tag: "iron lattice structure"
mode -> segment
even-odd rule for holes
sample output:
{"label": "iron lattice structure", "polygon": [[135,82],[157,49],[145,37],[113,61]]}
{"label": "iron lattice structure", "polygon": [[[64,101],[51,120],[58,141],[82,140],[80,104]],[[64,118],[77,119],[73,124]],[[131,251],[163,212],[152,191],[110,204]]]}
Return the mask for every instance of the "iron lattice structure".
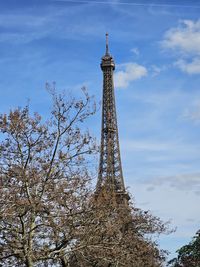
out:
{"label": "iron lattice structure", "polygon": [[109,54],[108,45],[108,34],[106,34],[106,52],[102,59],[101,64],[101,68],[103,72],[103,94],[102,117],[101,140],[100,157],[98,179],[96,189],[97,194],[100,193],[103,188],[107,190],[116,194],[120,195],[124,200],[129,198],[125,190],[121,161],[120,152],[118,133],[117,117],[116,112],[115,97],[114,90],[113,73],[115,69],[115,65],[113,57]]}

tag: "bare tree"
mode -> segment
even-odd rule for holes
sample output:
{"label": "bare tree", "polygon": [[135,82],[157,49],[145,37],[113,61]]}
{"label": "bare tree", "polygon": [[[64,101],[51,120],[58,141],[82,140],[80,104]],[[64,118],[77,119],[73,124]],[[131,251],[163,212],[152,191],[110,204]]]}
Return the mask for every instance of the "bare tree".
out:
{"label": "bare tree", "polygon": [[2,115],[0,118],[0,128],[5,137],[0,147],[0,168],[1,190],[0,200],[1,204],[0,215],[0,248],[1,252],[0,261],[5,266],[35,266],[36,261],[41,267],[43,262],[47,262],[49,266],[58,262],[57,257],[63,254],[63,250],[67,251],[69,246],[73,246],[75,222],[80,221],[90,192],[88,184],[91,180],[86,165],[89,154],[93,153],[96,149],[95,143],[88,131],[82,131],[80,124],[95,112],[95,106],[94,102],[88,95],[83,87],[84,98],[78,100],[71,98],[66,101],[62,95],[57,96],[53,91],[53,107],[49,121],[45,123],[42,122],[41,116],[36,113],[31,117],[28,106],[22,109],[19,108],[11,111],[9,115]]}
{"label": "bare tree", "polygon": [[150,212],[141,210],[135,207],[130,202],[129,205],[119,204],[116,200],[116,194],[109,192],[109,195],[105,194],[104,198],[97,202],[92,201],[88,222],[85,217],[85,224],[81,226],[82,231],[79,231],[79,237],[75,248],[72,252],[73,258],[73,264],[69,266],[82,267],[121,267],[125,266],[134,267],[156,267],[163,266],[166,252],[160,249],[155,240],[155,235],[157,236],[162,233],[169,233],[171,232],[168,227],[168,223],[164,223],[157,217],[153,216]]}
{"label": "bare tree", "polygon": [[44,122],[39,114],[30,115],[29,107],[15,109],[9,113],[0,116],[0,130],[3,136],[0,148],[0,230],[0,265],[9,267],[14,266],[38,267],[53,266],[73,267],[77,266],[84,267],[112,267],[116,266],[153,267],[162,266],[164,255],[152,237],[166,231],[166,225],[148,212],[144,212],[129,205],[119,205],[114,201],[115,196],[107,195],[100,201],[95,201],[91,183],[91,176],[88,166],[90,155],[97,151],[95,141],[88,132],[82,127],[82,123],[96,111],[95,103],[83,87],[84,98],[77,100],[73,98],[65,99],[65,97],[52,92],[53,100],[53,108],[49,120]]}

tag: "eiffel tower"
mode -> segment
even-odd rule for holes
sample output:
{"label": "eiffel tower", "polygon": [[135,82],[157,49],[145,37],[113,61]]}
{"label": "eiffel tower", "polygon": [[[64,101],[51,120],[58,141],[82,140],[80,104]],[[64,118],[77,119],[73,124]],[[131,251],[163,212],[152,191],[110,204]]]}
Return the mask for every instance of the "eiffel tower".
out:
{"label": "eiffel tower", "polygon": [[126,193],[122,169],[119,144],[117,120],[114,89],[113,75],[115,68],[114,58],[110,55],[108,45],[108,33],[106,33],[106,53],[102,58],[101,65],[101,69],[103,73],[103,93],[102,116],[101,141],[100,153],[100,157],[98,177],[96,188],[96,194],[99,195],[102,191],[106,191],[108,194],[116,196],[117,202],[122,203],[128,203],[129,197],[127,193]]}

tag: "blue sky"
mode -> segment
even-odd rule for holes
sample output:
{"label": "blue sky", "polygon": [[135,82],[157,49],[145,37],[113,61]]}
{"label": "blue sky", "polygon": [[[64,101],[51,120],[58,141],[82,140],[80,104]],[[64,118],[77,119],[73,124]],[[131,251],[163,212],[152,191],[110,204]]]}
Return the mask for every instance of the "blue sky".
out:
{"label": "blue sky", "polygon": [[[190,240],[199,227],[200,223],[200,160],[200,11],[199,1],[136,1],[105,0],[99,1],[17,0],[0,1],[0,112],[7,112],[13,107],[26,105],[27,99],[31,99],[31,108],[46,116],[49,110],[50,100],[45,88],[45,83],[55,81],[59,90],[71,91],[76,95],[84,84],[99,102],[102,92],[102,74],[99,66],[101,58],[105,51],[105,33],[109,32],[110,51],[116,62],[115,80],[120,142],[125,183],[134,197],[136,205],[144,209],[149,209],[164,220],[172,219],[172,226],[177,227],[177,231],[169,236],[161,238],[160,245],[171,252],[171,258],[176,249]],[[99,141],[100,135],[101,111],[87,124]]]}

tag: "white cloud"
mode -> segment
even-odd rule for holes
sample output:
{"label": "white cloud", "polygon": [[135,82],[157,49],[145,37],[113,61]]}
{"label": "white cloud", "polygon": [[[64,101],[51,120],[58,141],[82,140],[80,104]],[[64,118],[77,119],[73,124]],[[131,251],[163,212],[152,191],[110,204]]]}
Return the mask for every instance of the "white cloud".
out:
{"label": "white cloud", "polygon": [[200,56],[200,20],[199,20],[195,22],[191,20],[183,20],[179,26],[180,27],[170,29],[165,33],[163,43],[162,41],[162,46],[166,48],[177,49],[182,52],[192,54],[190,53],[199,54]]}
{"label": "white cloud", "polygon": [[176,66],[184,72],[188,73],[189,74],[199,74],[200,72],[200,57],[196,58],[195,58],[190,62],[189,62],[185,60],[181,59],[176,62],[175,63],[174,65]]}
{"label": "white cloud", "polygon": [[127,88],[132,81],[139,79],[147,75],[147,69],[143,66],[133,62],[129,62],[131,63],[125,63],[118,66],[123,69],[117,72],[116,73],[114,77],[115,81],[115,86],[118,88]]}
{"label": "white cloud", "polygon": [[183,20],[178,27],[174,28],[171,29],[166,32],[164,36],[164,40],[161,42],[162,46],[162,47],[176,51],[179,56],[180,59],[174,63],[174,66],[178,67],[180,70],[188,74],[200,74],[200,20],[195,21],[189,20]]}

